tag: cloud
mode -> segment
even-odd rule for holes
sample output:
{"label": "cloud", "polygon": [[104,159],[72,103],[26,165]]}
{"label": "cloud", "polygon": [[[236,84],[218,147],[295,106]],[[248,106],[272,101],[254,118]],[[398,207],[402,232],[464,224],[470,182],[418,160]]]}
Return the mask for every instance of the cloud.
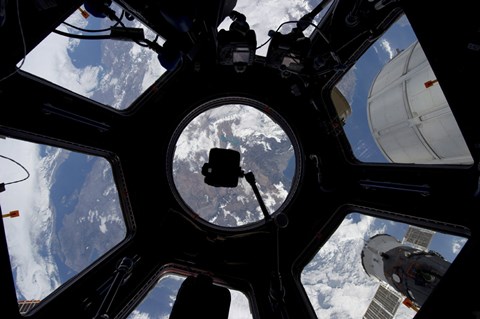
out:
{"label": "cloud", "polygon": [[[127,317],[130,319],[150,319],[151,317],[148,313],[144,312],[141,312],[137,310],[135,310]],[[167,316],[159,318],[160,319],[168,319],[168,316]]]}
{"label": "cloud", "polygon": [[[51,33],[28,54],[24,63],[21,69],[67,89],[71,91],[86,97],[91,97],[99,86],[100,75],[104,70],[102,66],[96,65],[91,65],[81,68],[75,66],[70,56],[80,44],[81,40],[79,39],[62,36],[54,33]],[[66,22],[72,25],[82,28],[88,27],[89,20],[83,18],[77,11],[67,18]],[[74,34],[81,34],[82,32],[61,23],[56,30]],[[147,74],[151,77],[154,77],[156,69]],[[144,81],[153,81],[149,78]],[[82,58],[82,63],[87,60]],[[88,19],[96,19],[93,16]],[[82,40],[85,41],[95,41],[93,40]]]}
{"label": "cloud", "polygon": [[392,47],[390,43],[387,39],[383,38],[380,42],[380,46],[386,51],[389,57],[389,59],[392,59],[395,55],[395,50],[392,49]]}
{"label": "cloud", "polygon": [[[98,76],[102,69],[100,66],[87,66],[84,68],[79,68],[75,67],[70,58],[69,54],[79,43],[78,39],[73,39],[52,33],[28,54],[24,63],[21,69],[72,91],[86,97],[91,96],[98,84]],[[70,33],[74,32],[62,25],[56,28],[61,31]]]}
{"label": "cloud", "polygon": [[458,254],[465,244],[467,240],[466,238],[457,237],[453,237],[452,242],[452,247],[451,245],[452,254],[453,252],[456,256]]}
{"label": "cloud", "polygon": [[[298,0],[267,0],[263,1],[253,0],[239,1],[236,6],[235,10],[245,15],[251,29],[255,30],[257,41],[257,46],[259,46],[269,39],[268,32],[271,30],[276,31],[281,24],[288,21],[294,21],[299,20],[305,13],[312,11],[308,1]],[[228,30],[231,20],[227,17],[218,28]],[[283,34],[288,33],[295,24],[289,24],[279,30]],[[259,55],[266,56],[268,45],[267,44],[256,52]]]}
{"label": "cloud", "polygon": [[218,130],[227,124],[231,129],[232,135],[236,138],[242,139],[243,143],[249,143],[250,148],[254,144],[262,144],[266,149],[270,148],[269,144],[265,142],[265,138],[261,139],[255,137],[267,137],[279,142],[288,138],[283,129],[264,113],[252,107],[228,104],[223,106],[211,109],[199,115],[188,124],[178,139],[176,145],[175,156],[176,160],[193,160],[192,156],[201,152],[207,151],[214,147],[219,147],[221,142],[219,138],[225,138],[225,133]]}
{"label": "cloud", "polygon": [[308,295],[318,317],[335,318],[361,318],[368,306],[375,292],[378,283],[370,278],[363,270],[361,262],[360,254],[364,244],[364,236],[368,233],[373,231],[373,217],[362,216],[359,222],[355,222],[351,219],[345,219],[323,247],[319,251],[315,257],[304,270],[301,278]]}
{"label": "cloud", "polygon": [[[132,64],[146,65],[145,72],[141,85],[140,92],[146,91],[166,70],[161,65],[157,57],[159,55],[154,51],[146,48],[139,45],[133,45],[130,50],[129,54]],[[136,20],[133,21],[133,26],[137,28],[142,28],[144,31],[144,35],[146,39],[151,39],[152,41],[156,38],[157,34],[152,31],[140,22]],[[160,37],[157,42],[162,46],[164,42]]]}
{"label": "cloud", "polygon": [[[7,185],[5,192],[0,194],[0,198],[3,211],[20,210],[20,217],[12,219],[4,219],[5,230],[17,294],[17,298],[26,300],[35,299],[43,299],[60,285],[58,271],[50,248],[53,240],[53,213],[50,209],[49,196],[49,182],[47,178],[46,161],[39,158],[39,146],[33,143],[23,142],[12,139],[0,140],[0,154],[10,157],[23,165],[30,173],[30,178],[23,182]],[[6,163],[1,161],[2,172],[9,172],[4,175],[0,175],[0,180],[8,182],[23,177],[21,169]]]}
{"label": "cloud", "polygon": [[238,291],[234,290],[230,290],[231,296],[231,302],[228,319],[251,319],[252,315],[249,308],[249,303],[247,297],[242,293]]}

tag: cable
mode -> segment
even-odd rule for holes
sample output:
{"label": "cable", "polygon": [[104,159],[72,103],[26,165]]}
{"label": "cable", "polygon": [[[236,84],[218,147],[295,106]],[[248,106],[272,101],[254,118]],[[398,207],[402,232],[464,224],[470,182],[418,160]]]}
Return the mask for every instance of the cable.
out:
{"label": "cable", "polygon": [[122,27],[126,27],[122,20],[124,12],[123,10],[122,13],[120,17],[117,17],[115,11],[110,9],[107,15],[112,21],[116,21],[116,25],[120,24]]}
{"label": "cable", "polygon": [[[281,24],[280,25],[275,32],[278,32],[282,26],[284,26],[286,24],[292,23],[296,23],[299,21],[289,21],[285,22]],[[271,41],[271,36],[269,39],[262,44],[255,49],[257,50],[261,48],[267,44],[267,43]]]}
{"label": "cable", "polygon": [[[331,44],[329,42],[318,27],[318,26],[311,22],[304,22],[307,24],[315,28],[318,33],[320,34],[327,44]],[[293,23],[298,23],[299,21],[300,20],[295,20],[293,21],[288,21],[283,23],[279,26],[275,32],[278,32],[283,25]],[[271,39],[271,36],[269,39],[262,44],[256,48],[257,50],[267,44]]]}
{"label": "cable", "polygon": [[[122,13],[121,17],[117,17],[117,16],[115,13],[115,11],[111,10],[108,15],[108,16],[110,19],[115,21],[122,26],[122,27],[127,28],[125,24],[123,23],[122,19],[124,11],[122,11]],[[146,43],[145,44],[135,39],[133,39],[131,40],[143,47],[147,47],[153,49],[152,43],[153,42],[146,39],[144,39],[142,40]]]}
{"label": "cable", "polygon": [[323,39],[329,48],[330,53],[332,57],[338,64],[342,64],[342,63],[339,57],[336,52],[333,51],[330,46],[330,42],[322,32],[318,26],[310,22],[309,25],[315,28],[315,29],[320,35]]}
{"label": "cable", "polygon": [[70,27],[79,31],[86,32],[96,33],[97,32],[106,32],[111,30],[111,27],[106,28],[102,29],[94,29],[96,30],[90,29],[86,29],[78,27],[66,22],[63,22],[61,23],[69,27]]}
{"label": "cable", "polygon": [[[312,10],[312,11],[304,16],[299,20],[293,21],[288,21],[283,23],[277,28],[276,32],[278,32],[281,27],[286,24],[291,23],[296,23],[299,30],[303,32],[306,28],[307,25],[311,25],[317,29],[324,39],[326,39],[325,38],[316,25],[313,24],[312,21],[315,17],[319,13],[332,1],[330,0],[325,0],[321,2]],[[271,39],[271,36],[269,39],[258,47],[255,49],[257,50],[261,48],[267,44]]]}
{"label": "cable", "polygon": [[23,47],[23,57],[21,61],[20,66],[16,68],[13,72],[6,76],[0,79],[0,83],[1,82],[7,79],[13,75],[18,72],[18,71],[23,65],[26,59],[27,53],[26,43],[25,39],[22,25],[20,17],[19,2],[19,0],[16,0],[16,6],[17,18],[19,26],[19,29],[22,41]]}
{"label": "cable", "polygon": [[[88,35],[74,34],[61,31],[57,30],[53,30],[53,33],[64,36],[78,39],[89,40],[99,40],[114,39],[116,38],[112,38],[111,34],[101,35]],[[143,47],[147,47],[156,51],[154,48],[155,47],[154,42],[147,39],[138,40],[134,39],[130,39],[132,41],[139,45]],[[146,43],[141,43],[144,42]]]}
{"label": "cable", "polygon": [[57,30],[53,30],[52,32],[63,36],[80,39],[95,40],[100,40],[111,39],[111,35],[84,35],[68,33],[61,31]]}
{"label": "cable", "polygon": [[[105,35],[85,35],[69,33],[57,30],[53,30],[54,33],[64,36],[78,39],[91,40],[97,40],[116,39],[111,34]],[[112,10],[108,13],[108,17],[113,21],[116,21],[116,24],[107,29],[101,30],[93,30],[83,29],[67,24],[68,25],[80,31],[93,32],[110,31],[114,28],[119,24],[122,28],[128,29],[122,21],[122,18],[117,17],[114,11]],[[147,47],[157,52],[155,49],[157,47],[154,42],[144,38],[143,40],[130,39],[137,44],[143,47]],[[121,17],[123,17],[124,11],[122,11]],[[155,40],[159,37],[157,36]]]}
{"label": "cable", "polygon": [[1,155],[0,156],[0,157],[11,161],[21,167],[27,174],[27,175],[25,178],[18,180],[10,182],[4,183],[4,185],[8,185],[21,182],[26,180],[30,177],[30,173],[29,172],[23,165],[9,157]]}

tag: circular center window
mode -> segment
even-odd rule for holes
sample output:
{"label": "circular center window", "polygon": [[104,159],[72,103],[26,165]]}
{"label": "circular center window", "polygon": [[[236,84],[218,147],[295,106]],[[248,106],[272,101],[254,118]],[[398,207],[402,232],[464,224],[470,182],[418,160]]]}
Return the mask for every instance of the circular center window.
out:
{"label": "circular center window", "polygon": [[[285,121],[275,112],[260,102],[239,97],[213,100],[199,107],[193,112],[179,125],[170,145],[169,155],[172,161],[170,184],[178,200],[185,209],[208,223],[224,227],[238,227],[258,222],[282,209],[290,199],[296,187],[299,174],[298,145]],[[202,167],[209,162],[210,150],[214,148],[237,151],[240,155],[240,171],[254,176],[257,189],[266,209],[262,211],[259,201],[254,193],[254,189],[244,176],[239,176],[235,187],[212,186],[206,183],[205,176],[202,172]]]}

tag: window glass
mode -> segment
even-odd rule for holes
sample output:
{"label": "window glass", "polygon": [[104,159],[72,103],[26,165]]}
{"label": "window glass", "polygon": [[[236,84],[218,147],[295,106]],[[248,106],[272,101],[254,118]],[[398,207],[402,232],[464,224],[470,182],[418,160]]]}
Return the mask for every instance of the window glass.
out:
{"label": "window glass", "polygon": [[[52,32],[27,55],[21,69],[78,94],[110,107],[121,110],[126,109],[166,71],[161,66],[156,53],[140,42],[113,40],[115,39],[81,39],[63,36]],[[57,27],[58,31],[70,34],[94,37],[110,35],[110,27],[115,26],[120,27],[118,23],[107,18],[103,18],[88,14],[84,7],[81,7]],[[113,2],[111,6],[126,27],[143,28],[145,38],[152,41],[156,38],[155,34],[137,20],[130,21],[120,6]],[[81,31],[75,28],[87,30],[106,30],[103,32],[91,32]],[[85,17],[81,13],[86,13],[89,17]],[[159,45],[164,42],[160,38]]]}
{"label": "window glass", "polygon": [[318,318],[331,318],[335,317],[350,318],[413,318],[441,279],[466,242],[466,238],[381,218],[373,217],[359,213],[353,212],[347,216],[329,239],[306,266],[301,273],[301,281]]}
{"label": "window glass", "polygon": [[5,191],[0,194],[0,203],[3,214],[3,221],[17,297],[22,309],[30,309],[70,279],[92,264],[124,239],[127,231],[110,163],[102,157],[71,151],[66,149],[8,138],[0,139],[0,182],[5,184]]}
{"label": "window glass", "polygon": [[273,111],[263,104],[255,103],[264,110],[269,110],[269,116],[258,108],[243,104],[235,104],[234,100],[226,100],[225,105],[209,107],[184,125],[175,145],[172,168],[174,185],[184,203],[196,214],[206,221],[219,226],[234,227],[245,225],[262,220],[264,216],[251,186],[245,178],[239,178],[237,187],[216,187],[206,184],[202,172],[203,166],[210,161],[209,154],[212,148],[235,150],[240,153],[240,166],[244,173],[252,172],[260,194],[269,214],[274,213],[284,204],[292,190],[297,173],[296,154],[292,141],[274,115]]}
{"label": "window glass", "polygon": [[[148,293],[144,299],[128,317],[128,319],[164,318],[168,318],[170,314],[179,289],[186,277],[175,274],[168,274],[161,277],[152,290]],[[231,297],[231,304],[228,319],[253,319],[249,306],[248,298],[241,291],[230,289]]]}
{"label": "window glass", "polygon": [[[289,34],[297,25],[297,21],[301,19],[304,15],[311,12],[315,7],[321,3],[321,0],[305,1],[280,0],[274,1],[264,1],[256,2],[254,6],[250,1],[244,0],[238,0],[234,10],[246,16],[246,21],[251,29],[255,31],[257,46],[257,55],[262,56],[267,56],[268,46],[270,40],[269,31],[277,31],[283,34]],[[313,20],[313,25],[317,25],[320,20],[328,10],[331,4],[331,1]],[[219,29],[229,30],[232,20],[228,17],[219,25]],[[314,26],[310,26],[303,32],[306,37],[310,36],[314,29]]]}
{"label": "window glass", "polygon": [[419,164],[457,164],[468,165],[473,164],[473,160],[462,134],[438,81],[421,46],[416,37],[406,16],[402,16],[370,47],[336,86],[351,106],[351,111],[346,118],[344,128],[356,159],[365,162]]}

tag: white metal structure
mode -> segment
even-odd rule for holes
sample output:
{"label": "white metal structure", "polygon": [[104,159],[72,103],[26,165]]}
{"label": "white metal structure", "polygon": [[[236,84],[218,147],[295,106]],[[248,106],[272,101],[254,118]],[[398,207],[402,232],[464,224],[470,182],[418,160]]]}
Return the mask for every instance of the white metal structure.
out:
{"label": "white metal structure", "polygon": [[372,133],[377,144],[388,161],[397,163],[432,164],[473,164],[473,160],[456,121],[429,63],[419,43],[415,42],[409,47],[401,52],[385,65],[377,76],[370,89],[367,108],[369,124]]}

